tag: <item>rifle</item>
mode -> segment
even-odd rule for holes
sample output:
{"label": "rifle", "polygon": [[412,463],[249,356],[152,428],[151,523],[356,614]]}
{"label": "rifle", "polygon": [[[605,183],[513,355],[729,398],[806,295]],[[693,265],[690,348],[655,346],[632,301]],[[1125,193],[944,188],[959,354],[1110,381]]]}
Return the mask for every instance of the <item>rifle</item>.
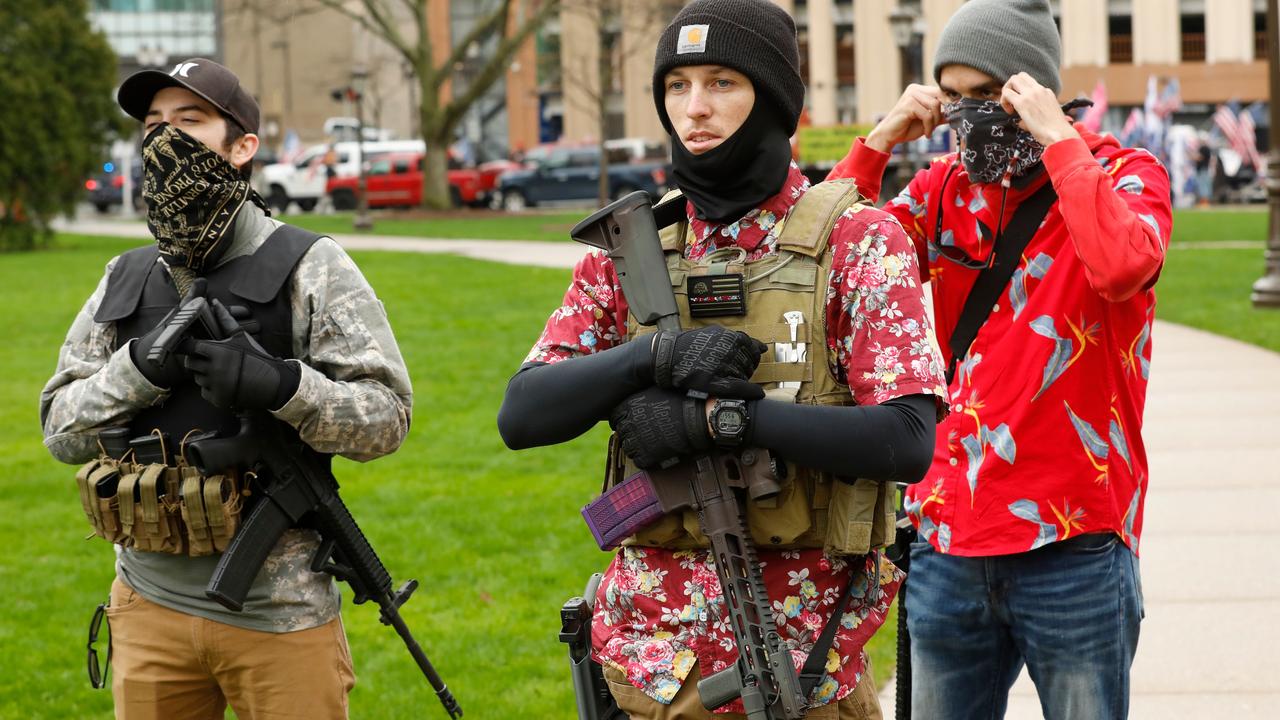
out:
{"label": "rifle", "polygon": [[[451,718],[462,717],[462,710],[399,614],[399,609],[419,586],[416,580],[409,580],[393,592],[392,578],[341,499],[327,456],[319,455],[294,434],[284,433],[281,423],[263,411],[239,413],[239,431],[232,437],[201,437],[186,444],[185,455],[205,476],[236,466],[245,466],[267,481],[255,506],[220,558],[205,593],[230,610],[241,611],[250,588],[266,558],[285,531],[306,521],[317,529],[322,539],[310,566],[313,572],[326,572],[351,586],[356,605],[372,599],[380,608],[380,621],[396,630]],[[204,297],[195,297],[184,303],[148,353],[171,353],[185,341],[197,319],[210,338],[219,339],[235,330],[218,321]]]}
{"label": "rifle", "polygon": [[[710,711],[740,696],[749,720],[799,720],[806,709],[806,696],[787,648],[777,630],[752,537],[748,529],[741,495],[764,450],[745,449],[737,452],[713,451],[671,467],[647,472],[664,513],[690,508],[697,511],[703,533],[709,538],[714,562],[740,655],[734,666],[699,680],[698,689],[703,705]],[[582,220],[569,234],[576,241],[604,250],[613,262],[628,303],[629,313],[642,325],[656,325],[660,331],[680,331],[679,313],[648,194],[637,190]],[[705,400],[706,394],[690,390],[690,398]]]}

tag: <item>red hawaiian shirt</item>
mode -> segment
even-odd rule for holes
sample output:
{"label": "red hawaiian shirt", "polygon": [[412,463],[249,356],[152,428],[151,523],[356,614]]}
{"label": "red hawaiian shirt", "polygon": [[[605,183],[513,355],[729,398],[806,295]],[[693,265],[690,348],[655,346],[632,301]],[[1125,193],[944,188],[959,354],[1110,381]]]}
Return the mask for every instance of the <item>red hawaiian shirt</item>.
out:
{"label": "red hawaiian shirt", "polygon": [[[908,508],[922,536],[941,552],[967,556],[988,556],[1022,552],[1084,533],[1113,531],[1137,552],[1148,477],[1141,427],[1149,369],[1155,298],[1152,288],[1164,258],[1172,224],[1167,171],[1145,150],[1123,148],[1113,139],[1082,131],[1083,138],[1060,141],[1044,151],[1046,174],[1028,188],[1009,190],[1000,220],[1002,194],[999,185],[970,185],[966,171],[949,154],[918,173],[905,190],[884,207],[906,227],[928,269],[942,350],[950,362],[947,344],[978,271],[953,260],[958,250],[979,261],[989,256],[996,226],[1007,223],[1021,201],[1050,180],[1059,198],[1028,245],[1008,287],[961,363],[949,391],[953,414],[940,425],[933,465],[925,480],[908,490]],[[830,177],[854,177],[864,195],[875,198],[888,157],[859,141]]]}
{"label": "red hawaiian shirt", "polygon": [[[829,241],[835,254],[828,288],[827,339],[834,372],[848,384],[858,404],[877,404],[896,397],[919,393],[934,394],[943,408],[943,370],[924,302],[914,250],[896,219],[875,208],[859,207],[848,210],[835,224]],[[634,685],[659,702],[670,703],[696,661],[705,677],[736,662],[737,651],[712,560],[707,550],[681,551],[650,547],[627,547],[618,552],[600,585],[593,628],[595,658],[624,672]],[[854,564],[826,557],[821,549],[785,551],[758,550],[780,632],[800,668],[849,582],[855,583],[853,596],[827,659],[826,674],[810,698],[816,706],[848,695],[858,683],[866,665],[862,647],[882,622],[903,576],[890,562],[873,556]],[[612,262],[596,251],[579,261],[561,307],[554,312],[526,360],[551,363],[609,348],[624,340],[627,308]],[[796,201],[810,185],[794,164],[782,191],[732,225],[710,225],[690,216],[691,239],[685,253],[694,260],[715,249],[739,246],[753,259],[776,252],[777,237]],[[738,700],[719,710],[744,712]]]}

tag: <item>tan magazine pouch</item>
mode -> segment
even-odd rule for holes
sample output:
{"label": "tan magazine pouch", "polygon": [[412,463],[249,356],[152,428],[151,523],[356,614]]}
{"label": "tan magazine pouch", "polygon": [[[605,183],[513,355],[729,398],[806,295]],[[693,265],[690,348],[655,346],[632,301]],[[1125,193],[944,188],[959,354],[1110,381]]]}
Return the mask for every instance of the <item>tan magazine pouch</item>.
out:
{"label": "tan magazine pouch", "polygon": [[158,463],[143,465],[102,457],[81,466],[75,476],[83,510],[96,536],[141,551],[204,556],[225,551],[239,526],[243,503],[239,478],[235,473],[205,477],[195,468],[184,463],[175,468]]}

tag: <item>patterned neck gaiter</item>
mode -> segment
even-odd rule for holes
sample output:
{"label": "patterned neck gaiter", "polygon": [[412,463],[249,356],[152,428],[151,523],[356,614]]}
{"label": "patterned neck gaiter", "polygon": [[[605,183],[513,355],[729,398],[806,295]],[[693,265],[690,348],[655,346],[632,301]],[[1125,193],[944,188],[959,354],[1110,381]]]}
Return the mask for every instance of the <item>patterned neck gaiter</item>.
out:
{"label": "patterned neck gaiter", "polygon": [[1030,133],[1017,127],[1017,118],[1004,111],[999,101],[964,98],[956,102],[945,104],[942,109],[944,116],[964,146],[961,160],[970,177],[971,182],[984,184],[1000,182],[1007,171],[1015,179],[1034,172],[1040,163],[1045,148]]}
{"label": "patterned neck gaiter", "polygon": [[197,274],[215,265],[230,241],[235,219],[248,198],[261,206],[266,206],[233,165],[201,142],[168,123],[162,123],[145,138],[143,144],[143,196],[146,201],[148,226],[157,243],[162,256],[170,266],[184,267]]}

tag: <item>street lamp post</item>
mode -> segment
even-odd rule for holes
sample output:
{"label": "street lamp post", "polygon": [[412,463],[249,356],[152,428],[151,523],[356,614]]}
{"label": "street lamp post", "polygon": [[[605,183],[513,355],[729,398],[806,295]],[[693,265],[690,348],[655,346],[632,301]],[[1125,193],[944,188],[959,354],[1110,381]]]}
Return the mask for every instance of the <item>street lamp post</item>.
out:
{"label": "street lamp post", "polygon": [[[917,71],[917,51],[923,38],[918,28],[921,17],[921,11],[918,0],[900,0],[889,16],[889,21],[892,35],[900,53],[901,84],[903,88],[912,83],[922,82],[921,73]],[[914,141],[903,144],[903,156],[898,165],[898,180],[899,188],[905,188],[910,181],[914,168],[915,160]]]}
{"label": "street lamp post", "polygon": [[357,120],[357,153],[359,160],[358,165],[357,206],[353,225],[356,230],[368,231],[374,227],[368,209],[366,159],[364,151],[364,137],[363,94],[368,73],[364,66],[358,66],[351,72],[351,91],[355,104]]}
{"label": "street lamp post", "polygon": [[1269,202],[1269,231],[1265,254],[1266,274],[1255,282],[1252,288],[1251,300],[1255,307],[1280,308],[1280,140],[1276,137],[1280,125],[1280,62],[1280,0],[1269,0],[1267,27],[1269,62],[1269,107],[1270,117],[1267,185]]}

